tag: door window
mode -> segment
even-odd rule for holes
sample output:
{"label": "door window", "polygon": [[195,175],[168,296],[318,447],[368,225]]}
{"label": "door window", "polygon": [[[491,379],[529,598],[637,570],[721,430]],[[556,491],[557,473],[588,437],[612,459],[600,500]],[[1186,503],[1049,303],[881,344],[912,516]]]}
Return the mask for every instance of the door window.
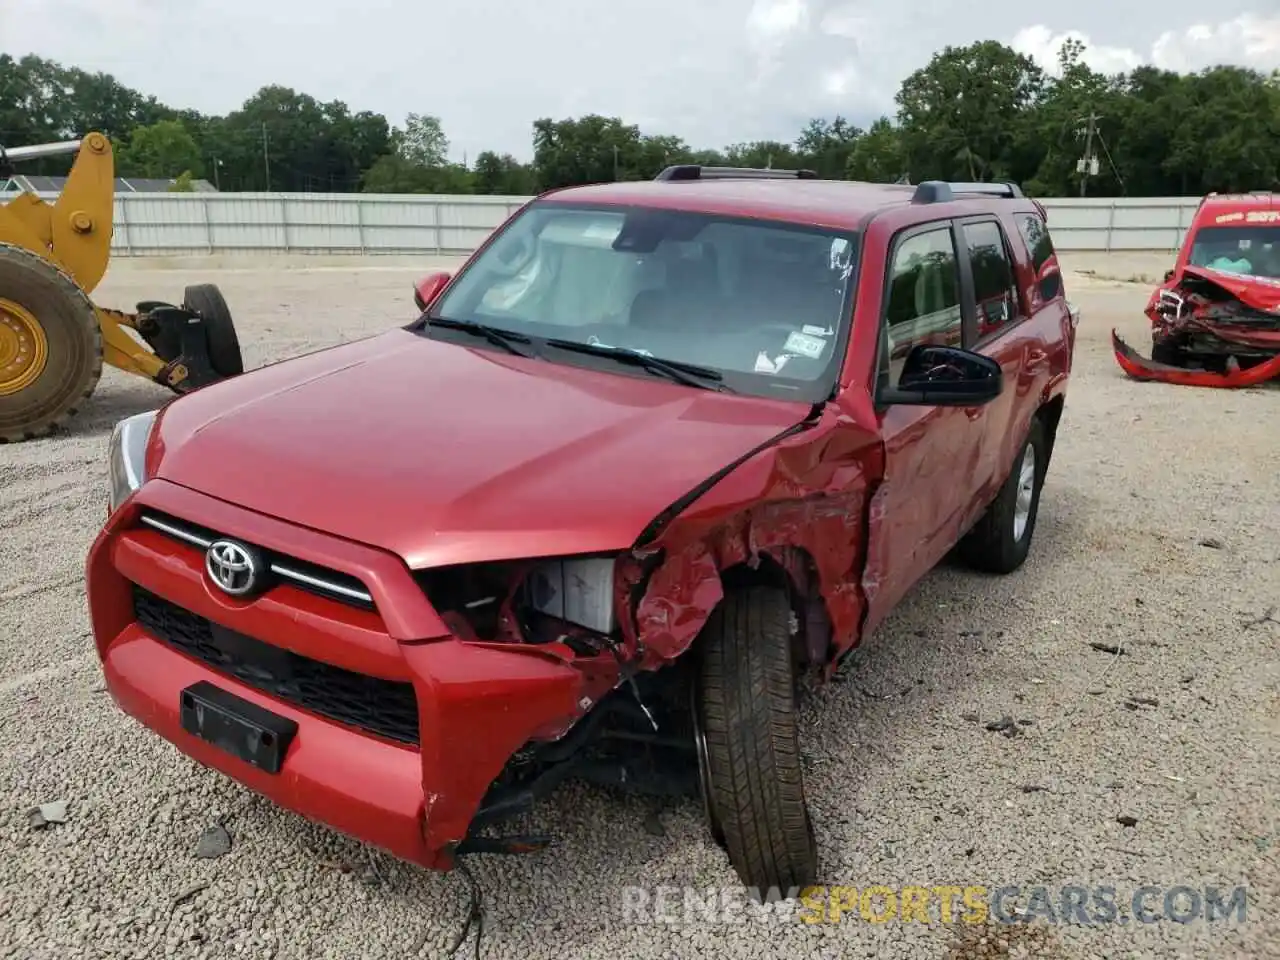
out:
{"label": "door window", "polygon": [[1030,253],[1037,280],[1040,295],[1046,302],[1061,295],[1063,288],[1055,250],[1046,223],[1036,214],[1019,214],[1017,218],[1019,229]]}
{"label": "door window", "polygon": [[960,346],[963,340],[956,252],[950,225],[943,226],[910,236],[898,245],[891,263],[887,315],[889,383],[897,384],[907,355],[914,346],[921,344]]}
{"label": "door window", "polygon": [[977,326],[977,336],[979,340],[995,334],[1018,319],[1019,311],[1014,274],[1003,231],[997,221],[981,221],[963,224],[963,230],[973,278]]}

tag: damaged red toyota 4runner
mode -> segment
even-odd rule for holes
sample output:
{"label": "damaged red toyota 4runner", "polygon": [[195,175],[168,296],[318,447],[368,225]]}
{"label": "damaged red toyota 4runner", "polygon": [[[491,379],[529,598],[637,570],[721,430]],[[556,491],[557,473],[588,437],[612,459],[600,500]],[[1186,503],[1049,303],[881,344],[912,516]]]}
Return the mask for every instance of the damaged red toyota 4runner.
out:
{"label": "damaged red toyota 4runner", "polygon": [[416,288],[424,314],[406,327],[255,370],[121,422],[110,443],[111,513],[86,562],[93,631],[109,691],[122,709],[190,755],[289,809],[428,868],[449,869],[465,853],[539,850],[550,838],[502,835],[494,826],[570,777],[617,784],[638,781],[702,796],[710,830],[749,889],[790,891],[818,879],[817,845],[805,797],[795,713],[796,693],[825,678],[954,545],[979,569],[1007,574],[1027,557],[1071,367],[1076,330],[1041,208],[1012,185],[928,182],[913,186],[821,181],[808,172],[679,166],[651,181],[573,187],[535,198],[494,233],[452,278],[435,273]]}
{"label": "damaged red toyota 4runner", "polygon": [[1151,324],[1152,348],[1150,360],[1143,357],[1112,330],[1113,346],[1117,362],[1129,377],[1203,387],[1247,387],[1280,377],[1280,194],[1265,191],[1241,195],[1209,195],[1200,202],[1175,264],[1149,298],[1145,312]]}

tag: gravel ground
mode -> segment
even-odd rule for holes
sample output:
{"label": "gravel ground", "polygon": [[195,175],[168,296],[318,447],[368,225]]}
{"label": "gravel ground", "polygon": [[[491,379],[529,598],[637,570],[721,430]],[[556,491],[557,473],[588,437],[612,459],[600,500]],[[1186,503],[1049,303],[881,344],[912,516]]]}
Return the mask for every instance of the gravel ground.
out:
{"label": "gravel ground", "polygon": [[[826,877],[832,884],[993,886],[1075,883],[1114,886],[1123,905],[1137,886],[1249,885],[1247,922],[1014,927],[864,921],[849,913],[837,924],[810,925],[773,914],[627,916],[627,887],[696,886],[698,894],[737,889],[725,856],[705,837],[696,803],[657,804],[567,787],[533,821],[557,830],[562,842],[538,857],[473,860],[485,910],[483,955],[534,957],[809,956],[1280,957],[1280,834],[1277,830],[1280,727],[1280,509],[1276,391],[1216,392],[1127,382],[1111,359],[1107,334],[1113,323],[1142,345],[1144,286],[1097,279],[1151,274],[1151,263],[1109,256],[1073,278],[1068,291],[1085,312],[1073,383],[1030,560],[1016,576],[992,580],[944,567],[929,576],[804,716],[810,790]],[[468,880],[409,868],[284,812],[195,764],[121,714],[102,690],[85,611],[82,558],[104,515],[104,444],[113,421],[166,400],[160,389],[111,371],[66,436],[0,449],[4,543],[0,557],[0,957],[442,957],[467,915]],[[412,268],[188,272],[118,267],[97,294],[108,305],[179,296],[184,283],[214,279],[238,316],[249,366],[376,332],[410,317]],[[215,860],[196,856],[201,832],[223,824],[233,849]],[[29,808],[65,800],[66,822],[31,830]],[[985,727],[1007,715],[1016,723],[1004,734]],[[1094,649],[1091,643],[1123,647],[1121,656]]]}

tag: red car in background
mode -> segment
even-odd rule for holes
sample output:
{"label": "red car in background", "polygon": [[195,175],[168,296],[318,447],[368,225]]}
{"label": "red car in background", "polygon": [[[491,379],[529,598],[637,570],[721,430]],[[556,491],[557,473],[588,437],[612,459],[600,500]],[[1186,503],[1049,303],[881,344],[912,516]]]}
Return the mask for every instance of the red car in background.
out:
{"label": "red car in background", "polygon": [[1115,356],[1122,369],[1135,379],[1214,387],[1245,387],[1280,377],[1280,193],[1260,192],[1251,194],[1209,195],[1201,201],[1173,267],[1153,292],[1145,309],[1153,330],[1151,359],[1143,358],[1113,330]]}
{"label": "red car in background", "polygon": [[662,751],[705,806],[708,827],[748,888],[792,894],[818,878],[817,846],[805,796],[794,699],[799,688],[826,678],[954,546],[977,569],[1009,574],[1025,561],[1064,405],[1077,329],[1041,209],[1011,184],[886,185],[819,180],[809,172],[676,166],[649,182],[579,186],[536,197],[494,233],[454,276],[436,272],[414,287],[423,315],[404,328],[247,372],[120,423],[109,448],[110,516],[87,558],[87,591],[97,651],[115,703],[186,753],[292,810],[429,868],[448,869],[466,852],[529,852],[548,840],[488,832],[571,776],[631,784],[641,761]]}

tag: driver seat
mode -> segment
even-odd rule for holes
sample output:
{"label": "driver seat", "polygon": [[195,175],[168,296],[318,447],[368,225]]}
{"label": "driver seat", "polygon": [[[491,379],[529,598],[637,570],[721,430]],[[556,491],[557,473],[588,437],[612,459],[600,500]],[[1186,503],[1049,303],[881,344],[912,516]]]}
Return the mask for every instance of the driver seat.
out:
{"label": "driver seat", "polygon": [[629,324],[638,329],[678,331],[690,323],[705,323],[707,312],[719,298],[719,272],[715,251],[703,245],[697,256],[690,257],[676,256],[666,262],[666,282],[664,286],[642,290],[633,299],[629,314]]}

